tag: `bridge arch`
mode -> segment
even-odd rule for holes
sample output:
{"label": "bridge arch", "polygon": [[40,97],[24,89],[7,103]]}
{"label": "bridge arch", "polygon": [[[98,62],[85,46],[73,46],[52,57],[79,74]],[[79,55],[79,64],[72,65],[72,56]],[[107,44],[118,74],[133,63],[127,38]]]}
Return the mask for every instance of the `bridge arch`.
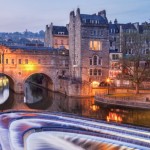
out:
{"label": "bridge arch", "polygon": [[[37,73],[32,73],[25,77],[25,79],[23,81],[23,86],[24,86],[26,82],[31,82],[29,83],[37,84],[37,85],[48,89],[53,91],[54,89],[54,83],[53,78],[48,75],[45,73],[39,72],[35,72]],[[36,76],[37,75],[38,76],[39,75],[44,77],[45,78],[40,80],[42,80],[41,84],[39,80],[39,83],[34,82],[30,79]]]}

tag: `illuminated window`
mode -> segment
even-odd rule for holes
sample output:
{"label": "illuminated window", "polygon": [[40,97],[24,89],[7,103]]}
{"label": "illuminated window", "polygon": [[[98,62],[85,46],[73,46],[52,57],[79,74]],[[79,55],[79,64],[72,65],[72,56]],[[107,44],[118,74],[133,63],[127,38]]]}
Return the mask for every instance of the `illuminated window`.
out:
{"label": "illuminated window", "polygon": [[19,64],[22,64],[22,62],[20,58],[18,61]]}
{"label": "illuminated window", "polygon": [[6,59],[6,64],[8,64],[8,59]]}
{"label": "illuminated window", "polygon": [[96,51],[101,50],[102,50],[102,42],[98,41],[94,40],[96,41],[92,40],[90,42],[90,50],[98,50]]}
{"label": "illuminated window", "polygon": [[25,59],[25,64],[28,64],[28,59]]}

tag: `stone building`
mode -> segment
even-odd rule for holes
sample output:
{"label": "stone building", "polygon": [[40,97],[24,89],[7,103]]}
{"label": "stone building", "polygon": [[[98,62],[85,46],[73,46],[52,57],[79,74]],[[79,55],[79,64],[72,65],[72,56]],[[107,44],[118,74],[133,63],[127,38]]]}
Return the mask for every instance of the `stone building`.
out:
{"label": "stone building", "polygon": [[123,38],[123,34],[127,32],[137,32],[137,24],[128,23],[126,24],[122,24],[118,23],[117,19],[115,19],[114,22],[115,23],[109,22],[109,50],[110,54],[109,59],[109,77],[112,81],[113,83],[113,81],[118,75],[118,74],[122,73],[122,70],[120,62],[119,62],[120,60],[123,56],[123,50],[124,52],[122,45],[121,45],[123,41],[122,42]]}
{"label": "stone building", "polygon": [[120,62],[119,61],[122,57],[122,53],[117,51],[111,50],[110,49],[110,53],[109,57],[110,55],[109,60],[109,78],[112,80],[114,80],[117,76],[119,74],[122,72],[122,68]]}
{"label": "stone building", "polygon": [[45,42],[44,42],[46,47],[60,48],[64,48],[69,49],[68,35],[68,31],[67,27],[63,26],[53,26],[53,24],[52,22],[49,26],[47,25],[46,24],[45,38]]}
{"label": "stone building", "polygon": [[105,10],[98,12],[98,14],[82,14],[80,13],[80,9],[78,8],[76,12],[76,15],[74,11],[70,12],[69,31],[69,46],[70,68],[70,73],[72,78],[74,78],[79,81],[90,83],[96,83],[96,85],[100,85],[98,84],[103,81],[108,77],[109,57],[109,28]]}
{"label": "stone building", "polygon": [[[115,79],[116,78],[118,74],[122,73],[123,69],[122,71],[123,68],[121,68],[119,63],[120,59],[118,58],[126,58],[132,56],[134,56],[137,52],[141,54],[141,56],[145,57],[146,54],[148,56],[150,53],[150,35],[149,37],[150,29],[150,24],[146,22],[141,24],[141,25],[138,23],[133,23],[121,24],[116,21],[118,20],[115,20],[114,23],[110,22],[109,25],[109,33],[110,51],[110,60],[109,76],[111,79]],[[122,84],[120,85],[125,85],[129,84],[129,81],[125,80],[123,81],[116,81],[117,85]],[[142,64],[146,62],[142,60],[141,62],[140,60],[140,65],[144,65]],[[127,70],[125,71],[125,70],[123,71],[128,72]]]}

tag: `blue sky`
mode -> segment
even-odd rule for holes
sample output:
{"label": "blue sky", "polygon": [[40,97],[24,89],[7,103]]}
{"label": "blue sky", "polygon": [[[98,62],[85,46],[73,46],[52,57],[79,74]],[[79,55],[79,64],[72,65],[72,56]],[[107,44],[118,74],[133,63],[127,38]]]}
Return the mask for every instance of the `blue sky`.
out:
{"label": "blue sky", "polygon": [[107,16],[108,20],[110,20],[114,21],[116,17],[120,23],[136,22],[143,22],[145,21],[150,22],[150,0],[0,0],[0,32],[13,32],[18,31],[22,32],[26,30],[27,29],[34,32],[41,30],[45,30],[45,26],[46,24],[50,24],[52,22],[57,25],[64,25],[68,23],[69,19],[69,15],[70,11],[75,10],[78,6],[81,10],[81,13],[85,13],[90,14],[96,13],[101,10],[105,9],[107,12]]}

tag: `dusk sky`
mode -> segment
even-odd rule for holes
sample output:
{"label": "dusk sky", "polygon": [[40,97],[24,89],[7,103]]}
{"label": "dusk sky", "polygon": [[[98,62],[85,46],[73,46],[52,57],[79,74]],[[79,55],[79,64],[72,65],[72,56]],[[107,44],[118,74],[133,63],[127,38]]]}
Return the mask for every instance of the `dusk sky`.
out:
{"label": "dusk sky", "polygon": [[117,18],[119,23],[137,22],[141,22],[140,23],[145,21],[150,22],[150,0],[0,0],[0,4],[1,8],[0,13],[0,32],[13,32],[17,31],[22,32],[26,30],[26,29],[30,31],[36,32],[40,30],[45,30],[45,26],[46,24],[50,24],[52,22],[56,25],[65,25],[68,23],[69,19],[69,15],[70,11],[74,10],[78,7],[80,8],[81,12],[82,13],[91,14],[96,13],[101,10],[105,9],[107,13],[107,17],[110,22],[110,20],[114,21],[115,18]]}

